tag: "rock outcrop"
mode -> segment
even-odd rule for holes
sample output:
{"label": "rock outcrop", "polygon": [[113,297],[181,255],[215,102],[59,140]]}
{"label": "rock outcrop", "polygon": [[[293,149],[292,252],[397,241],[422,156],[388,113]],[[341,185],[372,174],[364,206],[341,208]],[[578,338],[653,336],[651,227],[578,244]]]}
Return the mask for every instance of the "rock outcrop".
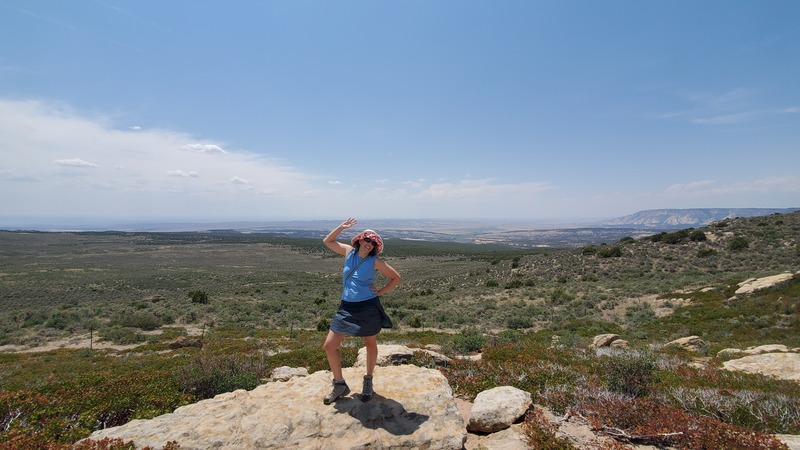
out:
{"label": "rock outcrop", "polygon": [[740,287],[734,293],[738,295],[754,293],[756,291],[770,287],[787,280],[791,279],[794,275],[791,273],[784,273],[776,275],[764,277],[756,279],[755,278],[749,279],[739,284]]}
{"label": "rock outcrop", "polygon": [[467,427],[468,431],[487,433],[492,433],[509,428],[513,423],[523,416],[532,403],[532,399],[530,393],[511,386],[501,386],[479,393],[475,399]]}
{"label": "rock outcrop", "polygon": [[[89,438],[98,440],[108,436],[135,442],[137,446],[163,447],[168,441],[177,441],[182,450],[205,449],[320,449],[421,448],[461,450],[467,438],[467,431],[446,378],[437,370],[406,365],[376,368],[374,382],[375,396],[368,402],[362,402],[352,394],[330,405],[324,405],[321,400],[331,387],[330,371],[319,371],[304,377],[295,377],[285,382],[272,382],[261,385],[251,391],[240,390],[179,408],[173,412],[148,420],[136,420],[124,425],[95,432]],[[364,369],[346,368],[344,374],[354,393],[359,391]]]}
{"label": "rock outcrop", "polygon": [[627,348],[630,346],[627,340],[621,339],[619,335],[615,334],[602,334],[594,337],[591,346],[597,349],[608,347],[613,348]]}
{"label": "rock outcrop", "polygon": [[[376,367],[374,383],[375,395],[366,404],[358,399],[363,367],[346,368],[342,371],[354,392],[331,405],[324,405],[321,400],[331,387],[330,371],[321,371],[308,375],[305,368],[279,367],[272,374],[273,380],[250,391],[240,390],[179,408],[173,412],[148,420],[135,420],[127,424],[93,433],[89,439],[120,438],[141,447],[161,448],[170,441],[176,441],[182,450],[205,449],[407,449],[416,448],[465,450],[521,450],[529,448],[519,420],[532,406],[530,393],[510,386],[498,387],[479,393],[474,403],[454,398],[446,378],[437,370],[407,365]],[[583,417],[577,416],[556,417],[543,406],[535,406],[554,427],[557,436],[567,438],[578,448],[595,448],[602,443],[616,445],[610,437],[595,433]],[[747,349],[754,353],[746,358],[762,358],[772,361],[786,357],[795,375],[800,374],[800,353],[757,353],[767,350],[783,350],[782,346],[762,346]],[[405,355],[421,349],[410,350],[400,346],[378,346],[384,365],[403,360]],[[781,440],[794,450],[799,436],[779,435]],[[772,375],[764,362],[759,360],[752,371]],[[746,364],[726,367],[730,370],[749,370]],[[626,445],[632,449],[653,449],[649,446]]]}
{"label": "rock outcrop", "polygon": [[[446,365],[451,361],[448,357],[432,350],[428,349],[410,348],[406,346],[394,344],[378,344],[378,358],[376,363],[378,366],[397,365],[408,363],[416,353],[421,353],[432,358],[436,364],[442,366]],[[362,346],[359,350],[354,367],[366,367],[366,348]]]}
{"label": "rock outcrop", "polygon": [[796,353],[780,353],[766,353],[751,355],[723,362],[723,367],[727,370],[761,374],[787,380],[800,381],[800,354]]}
{"label": "rock outcrop", "polygon": [[676,346],[681,348],[687,351],[694,352],[702,352],[706,349],[706,344],[704,340],[698,336],[687,336],[689,337],[680,338],[672,341],[666,344],[668,346]]}

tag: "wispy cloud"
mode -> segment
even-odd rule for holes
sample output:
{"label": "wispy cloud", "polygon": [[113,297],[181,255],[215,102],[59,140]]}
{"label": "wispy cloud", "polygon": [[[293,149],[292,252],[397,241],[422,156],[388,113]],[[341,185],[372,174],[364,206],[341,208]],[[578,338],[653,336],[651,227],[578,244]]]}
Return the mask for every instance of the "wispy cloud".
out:
{"label": "wispy cloud", "polygon": [[243,178],[242,177],[234,176],[229,180],[231,184],[242,185],[254,185],[253,181]]}
{"label": "wispy cloud", "polygon": [[[118,129],[107,119],[81,116],[65,106],[39,101],[9,101],[0,99],[0,157],[4,172],[0,179],[0,190],[10,191],[12,187],[1,184],[22,180],[38,181],[35,185],[4,203],[4,213],[22,215],[45,211],[55,214],[131,214],[135,209],[139,214],[186,215],[202,211],[211,215],[216,209],[244,215],[255,210],[250,202],[257,202],[261,192],[290,197],[313,189],[318,180],[315,176],[301,172],[284,161],[248,152],[227,150],[224,143],[202,142],[184,133],[165,130]],[[273,205],[271,212],[280,211],[283,206]],[[180,179],[192,179],[193,183],[179,183]]]}
{"label": "wispy cloud", "polygon": [[74,158],[72,159],[60,159],[53,161],[53,165],[54,164],[58,166],[77,167],[98,167],[97,164],[92,163],[79,158]]}
{"label": "wispy cloud", "polygon": [[227,153],[224,149],[219,146],[215,144],[188,144],[181,147],[184,150],[201,153],[214,154],[223,154]]}
{"label": "wispy cloud", "polygon": [[173,170],[167,171],[167,175],[173,177],[185,177],[196,178],[200,176],[197,172],[193,171]]}
{"label": "wispy cloud", "polygon": [[547,183],[541,182],[526,182],[514,184],[502,183],[498,183],[493,179],[487,179],[475,180],[469,179],[454,183],[444,183],[432,184],[418,195],[421,198],[444,199],[469,199],[475,201],[481,201],[487,199],[496,199],[503,196],[510,196],[515,198],[526,197],[553,189],[553,187]]}
{"label": "wispy cloud", "polygon": [[687,183],[679,183],[669,186],[666,190],[667,193],[672,193],[692,191],[711,185],[714,182],[710,180],[700,180]]}
{"label": "wispy cloud", "polygon": [[[693,125],[716,126],[733,125],[745,123],[760,119],[767,115],[776,113],[776,109],[767,107],[761,104],[756,92],[748,88],[741,87],[720,93],[700,92],[682,92],[678,95],[690,104],[682,110],[654,114],[650,117],[662,120],[686,120]],[[791,107],[780,112],[791,112]]]}
{"label": "wispy cloud", "polygon": [[709,180],[693,181],[695,182],[673,184],[666,189],[665,193],[672,195],[703,196],[711,198],[724,195],[736,195],[769,192],[800,192],[800,177],[794,176],[774,176],[760,179],[723,184],[719,184]]}
{"label": "wispy cloud", "polygon": [[691,119],[691,123],[703,125],[721,125],[742,123],[750,120],[759,115],[759,113],[753,112],[742,112],[744,113],[729,114],[710,117],[695,118]]}

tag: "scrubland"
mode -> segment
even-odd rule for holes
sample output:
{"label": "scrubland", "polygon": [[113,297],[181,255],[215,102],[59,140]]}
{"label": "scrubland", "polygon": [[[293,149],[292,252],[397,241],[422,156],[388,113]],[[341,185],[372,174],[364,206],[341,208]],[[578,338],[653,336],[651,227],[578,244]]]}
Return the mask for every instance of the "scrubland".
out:
{"label": "scrubland", "polygon": [[[470,399],[482,390],[503,384],[531,391],[535,401],[563,414],[582,414],[596,429],[625,441],[686,448],[782,448],[768,434],[800,434],[800,386],[793,382],[721,370],[720,349],[778,343],[800,348],[800,277],[745,297],[733,295],[738,283],[747,279],[800,270],[800,213],[721,221],[708,226],[571,249],[526,250],[432,242],[390,241],[383,257],[403,274],[403,284],[382,300],[397,327],[379,335],[379,342],[422,346],[436,343],[447,356],[483,352],[482,361],[458,361],[441,368],[457,395]],[[339,298],[341,259],[324,249],[319,240],[208,233],[64,233],[0,232],[0,345],[6,351],[0,354],[0,448],[66,448],[95,429],[166,413],[179,406],[238,388],[252,389],[280,365],[303,366],[312,371],[328,369],[320,345]],[[531,414],[528,420],[528,433],[535,448],[569,448]],[[593,335],[616,332],[630,343],[630,349],[598,353],[589,347]],[[663,346],[671,340],[691,335],[701,336],[708,346],[701,355]],[[24,352],[45,344],[82,336],[79,344],[49,351]],[[359,342],[351,341],[342,351],[345,364],[354,362]],[[417,357],[415,364],[434,367],[434,361]],[[106,442],[95,448],[124,448],[123,444]],[[130,347],[100,348],[103,343]]]}

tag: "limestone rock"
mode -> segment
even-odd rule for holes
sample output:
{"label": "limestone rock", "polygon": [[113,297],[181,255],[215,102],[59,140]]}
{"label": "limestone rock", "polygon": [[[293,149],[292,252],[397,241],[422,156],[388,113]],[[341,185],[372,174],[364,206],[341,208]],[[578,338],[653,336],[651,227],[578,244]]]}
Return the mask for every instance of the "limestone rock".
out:
{"label": "limestone rock", "polygon": [[723,368],[733,371],[741,371],[751,373],[757,373],[782,379],[800,381],[800,354],[796,353],[767,353],[763,354],[746,356],[742,358],[727,361],[723,363]]}
{"label": "limestone rock", "polygon": [[717,354],[718,357],[723,358],[729,358],[741,356],[744,352],[743,350],[736,348],[727,348],[720,350]]}
{"label": "limestone rock", "polygon": [[464,446],[465,450],[531,450],[527,442],[527,438],[520,429],[521,425],[515,424],[508,428],[488,435],[469,434],[467,441]]}
{"label": "limestone rock", "polygon": [[749,279],[737,285],[741,286],[734,293],[738,295],[743,294],[749,294],[759,290],[771,287],[781,282],[791,279],[794,275],[791,273],[780,274],[756,279]]}
{"label": "limestone rock", "polygon": [[[446,366],[451,361],[448,357],[433,350],[429,349],[410,348],[402,345],[390,344],[378,344],[378,359],[376,364],[379,366],[396,365],[406,364],[411,360],[415,353],[419,352],[430,356],[438,366]],[[359,350],[354,367],[366,367],[366,348],[362,346]]]}
{"label": "limestone rock", "polygon": [[517,420],[524,415],[527,410],[532,404],[532,399],[530,393],[511,386],[501,386],[481,392],[476,397],[471,412],[471,416],[467,427],[468,431],[491,433],[508,428]]}
{"label": "limestone rock", "polygon": [[308,369],[304,368],[294,368],[286,366],[276,367],[271,373],[272,380],[279,381],[287,381],[292,378],[297,377],[303,377],[308,376]]}
{"label": "limestone rock", "polygon": [[[408,363],[414,355],[414,351],[408,347],[402,345],[382,344],[378,346],[378,355],[377,366],[399,365]],[[354,367],[366,367],[366,347],[360,347]]]}
{"label": "limestone rock", "polygon": [[785,444],[786,444],[789,450],[800,450],[800,435],[794,435],[779,434],[773,436]]}
{"label": "limestone rock", "polygon": [[433,359],[437,366],[447,366],[451,361],[451,359],[445,355],[432,350],[426,349],[418,349],[418,353],[419,352],[423,353],[429,356]]}
{"label": "limestone rock", "polygon": [[749,355],[754,355],[767,353],[784,352],[788,352],[789,350],[785,345],[779,344],[771,344],[767,345],[749,347],[743,352]]}
{"label": "limestone rock", "polygon": [[620,339],[616,339],[611,343],[610,347],[613,348],[629,348],[629,342],[626,340]]}
{"label": "limestone rock", "polygon": [[704,350],[706,346],[705,342],[698,336],[687,336],[689,337],[680,338],[672,341],[666,344],[668,346],[677,346],[682,348],[685,350],[695,352],[700,352]]}
{"label": "limestone rock", "polygon": [[596,348],[606,347],[611,345],[614,341],[620,338],[620,336],[616,334],[602,334],[594,337],[593,339],[592,346]]}
{"label": "limestone rock", "polygon": [[[362,402],[352,394],[331,405],[323,405],[322,398],[330,391],[332,375],[329,371],[318,371],[306,377],[295,377],[286,382],[272,382],[261,385],[251,391],[240,390],[179,408],[173,412],[148,420],[136,420],[124,425],[95,432],[89,438],[97,440],[107,437],[116,437],[135,442],[138,447],[149,446],[161,449],[168,441],[177,441],[182,450],[219,449],[313,449],[420,448],[461,450],[468,434],[446,379],[438,370],[407,366],[376,367],[374,382],[375,394],[369,402]],[[345,368],[343,373],[354,392],[359,391],[363,369]]]}

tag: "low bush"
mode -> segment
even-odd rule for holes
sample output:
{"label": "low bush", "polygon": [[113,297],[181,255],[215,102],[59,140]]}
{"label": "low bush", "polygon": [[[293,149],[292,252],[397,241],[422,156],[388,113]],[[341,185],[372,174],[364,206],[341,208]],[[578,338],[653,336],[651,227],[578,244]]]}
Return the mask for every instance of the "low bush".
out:
{"label": "low bush", "polygon": [[242,389],[249,390],[254,389],[266,375],[266,368],[263,363],[243,356],[202,355],[194,359],[192,364],[182,369],[182,388],[185,393],[190,394],[200,399],[211,398],[221,393]]}
{"label": "low bush", "polygon": [[654,378],[656,368],[655,357],[649,353],[637,351],[623,351],[606,356],[601,359],[601,367],[609,389],[614,392],[634,397],[646,396],[650,391]]}
{"label": "low bush", "polygon": [[526,437],[529,448],[535,449],[558,450],[577,450],[570,440],[564,437],[560,437],[556,436],[557,426],[549,422],[544,416],[543,412],[537,407],[526,412],[522,427],[522,432]]}
{"label": "low bush", "polygon": [[479,331],[475,329],[467,329],[454,336],[453,341],[453,346],[456,351],[466,354],[467,353],[480,351],[485,346],[487,341],[485,336]]}

